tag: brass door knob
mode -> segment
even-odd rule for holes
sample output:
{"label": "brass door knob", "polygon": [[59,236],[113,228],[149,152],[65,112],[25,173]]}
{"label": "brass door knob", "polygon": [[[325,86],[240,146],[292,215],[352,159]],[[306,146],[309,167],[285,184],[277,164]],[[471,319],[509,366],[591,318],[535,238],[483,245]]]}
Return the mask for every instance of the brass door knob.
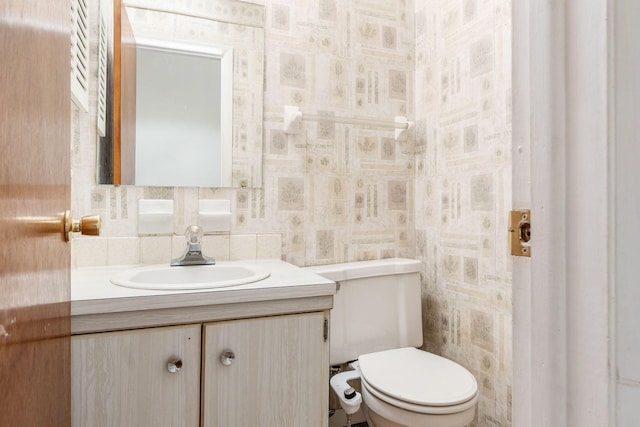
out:
{"label": "brass door knob", "polygon": [[82,217],[81,220],[73,219],[70,211],[66,211],[64,219],[64,228],[65,240],[69,242],[71,233],[80,233],[83,235],[97,236],[100,234],[101,220],[100,215],[91,215]]}

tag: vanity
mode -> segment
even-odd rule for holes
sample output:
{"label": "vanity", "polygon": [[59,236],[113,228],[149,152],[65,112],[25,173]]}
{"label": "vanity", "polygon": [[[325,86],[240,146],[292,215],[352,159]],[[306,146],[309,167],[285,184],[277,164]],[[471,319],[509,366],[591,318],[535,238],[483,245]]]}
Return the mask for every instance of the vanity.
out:
{"label": "vanity", "polygon": [[85,268],[72,271],[71,321],[72,325],[72,426],[162,427],[190,426],[223,427],[260,426],[326,426],[328,422],[329,347],[328,340],[329,311],[332,307],[336,283],[279,260],[258,260],[249,262],[271,272],[268,278],[248,284],[204,290],[148,290],[116,286],[108,280],[132,266]]}
{"label": "vanity", "polygon": [[[175,290],[122,287],[109,280],[135,266],[95,267],[71,270],[72,426],[77,427],[173,427],[326,426],[328,422],[328,324],[336,283],[279,260],[244,261],[269,271],[269,277],[250,283],[207,289]],[[169,218],[169,230],[141,231],[126,194],[142,197],[141,189],[127,186],[163,187],[153,199],[181,200],[172,188],[262,188],[264,49],[265,6],[250,1],[226,0],[195,2],[188,0],[98,0],[80,3],[88,5],[91,25],[90,53],[98,53],[92,60],[98,69],[95,84],[86,86],[99,88],[98,93],[86,94],[75,128],[82,132],[81,119],[89,120],[88,98],[97,97],[97,159],[95,171],[80,165],[74,171],[74,184],[85,197],[75,211],[97,210],[127,230],[113,235],[174,237],[187,218]],[[115,184],[121,187],[88,189],[83,183],[92,182],[94,171],[99,185]],[[166,278],[175,271],[157,270],[144,277]],[[78,239],[73,251],[86,249],[89,243]],[[177,74],[176,55],[187,63]],[[160,105],[180,106],[180,111],[159,109]],[[227,268],[226,273],[232,279],[239,269]],[[228,226],[209,232],[229,232]],[[202,69],[198,80],[191,72]],[[165,70],[159,66],[166,62],[171,66]],[[183,212],[194,208],[180,205]]]}

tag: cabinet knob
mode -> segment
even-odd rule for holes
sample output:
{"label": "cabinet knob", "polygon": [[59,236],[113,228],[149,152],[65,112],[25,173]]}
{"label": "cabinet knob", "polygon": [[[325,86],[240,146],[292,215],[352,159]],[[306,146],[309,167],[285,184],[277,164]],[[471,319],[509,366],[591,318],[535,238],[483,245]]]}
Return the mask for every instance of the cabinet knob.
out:
{"label": "cabinet knob", "polygon": [[228,366],[233,364],[235,359],[235,353],[229,350],[226,350],[222,352],[220,356],[220,360],[223,365]]}
{"label": "cabinet knob", "polygon": [[167,369],[170,373],[174,374],[180,371],[183,365],[182,361],[178,359],[179,360],[173,360],[167,363]]}

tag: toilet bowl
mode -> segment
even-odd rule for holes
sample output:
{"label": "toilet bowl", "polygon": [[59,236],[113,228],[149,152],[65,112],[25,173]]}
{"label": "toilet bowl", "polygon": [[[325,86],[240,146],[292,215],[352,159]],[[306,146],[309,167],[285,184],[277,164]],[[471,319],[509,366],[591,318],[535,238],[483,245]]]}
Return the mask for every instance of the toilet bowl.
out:
{"label": "toilet bowl", "polygon": [[[330,383],[347,414],[355,414],[361,406],[370,427],[465,427],[474,419],[478,397],[478,385],[472,374],[461,365],[445,358],[416,348],[422,346],[422,320],[420,271],[421,263],[415,260],[401,259],[384,259],[307,268],[316,273],[339,284],[331,313],[330,358],[332,366],[358,360],[352,364],[357,373],[344,372],[333,377]],[[362,387],[361,394],[353,391],[346,382],[360,376]]]}
{"label": "toilet bowl", "polygon": [[473,420],[478,396],[476,380],[470,372],[457,363],[425,351],[410,347],[390,350],[363,355],[359,359],[359,368],[361,375],[363,409],[370,427],[464,427]]}

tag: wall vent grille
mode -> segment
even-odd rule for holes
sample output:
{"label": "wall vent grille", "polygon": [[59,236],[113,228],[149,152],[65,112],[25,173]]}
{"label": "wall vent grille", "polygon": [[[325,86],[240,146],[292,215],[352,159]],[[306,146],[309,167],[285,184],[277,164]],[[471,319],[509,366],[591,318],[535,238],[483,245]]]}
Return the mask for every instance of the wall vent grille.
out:
{"label": "wall vent grille", "polygon": [[107,83],[108,47],[107,26],[102,14],[100,14],[99,42],[98,55],[98,91],[97,114],[97,122],[98,134],[102,137],[106,136],[107,101]]}
{"label": "wall vent grille", "polygon": [[89,25],[88,4],[88,0],[71,0],[71,92],[73,101],[86,112],[88,110],[89,70]]}

